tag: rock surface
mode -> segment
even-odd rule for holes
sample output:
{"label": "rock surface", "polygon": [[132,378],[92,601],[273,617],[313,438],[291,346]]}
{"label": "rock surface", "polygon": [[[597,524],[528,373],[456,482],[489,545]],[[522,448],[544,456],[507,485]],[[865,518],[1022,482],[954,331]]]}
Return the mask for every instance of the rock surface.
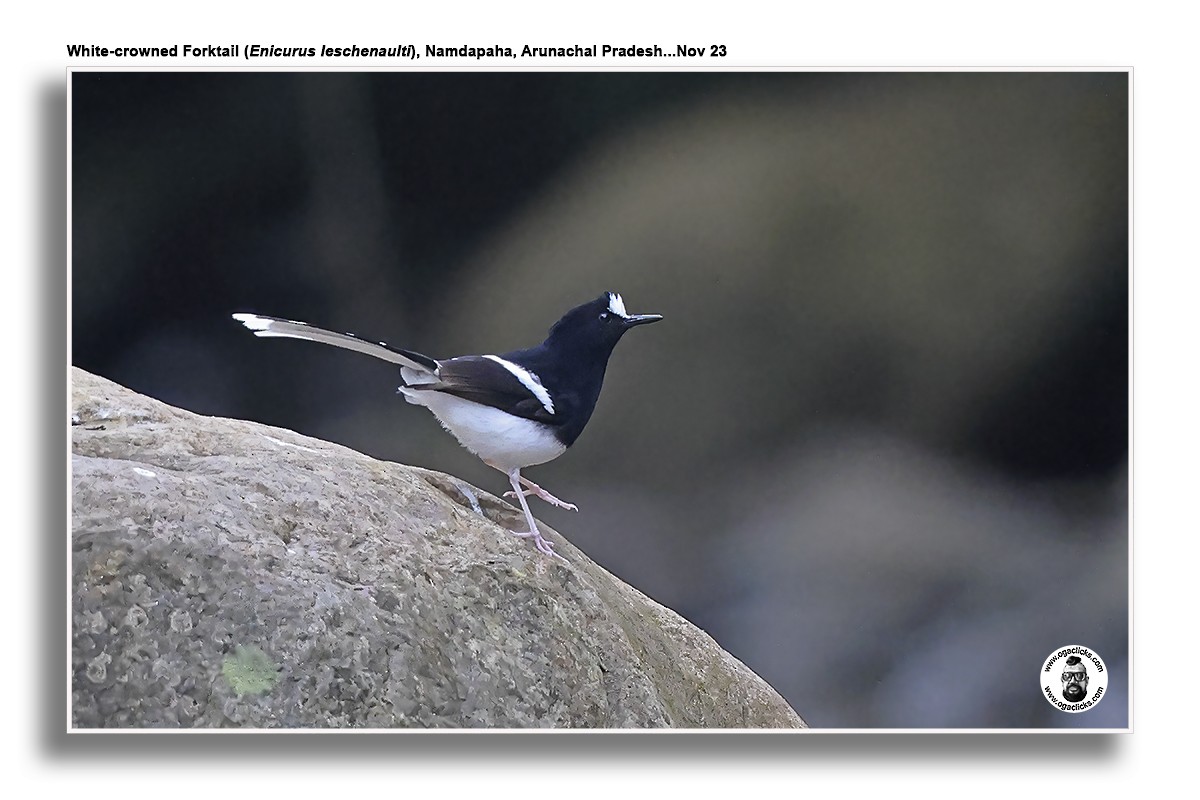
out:
{"label": "rock surface", "polygon": [[72,590],[73,594],[72,715],[74,727],[681,727],[685,728],[804,727],[804,723],[772,688],[695,626],[610,575],[552,530],[543,527],[570,564],[549,560],[503,529],[520,523],[517,509],[448,475],[373,459],[349,449],[260,424],[197,415],[169,406],[77,369],[72,369]]}

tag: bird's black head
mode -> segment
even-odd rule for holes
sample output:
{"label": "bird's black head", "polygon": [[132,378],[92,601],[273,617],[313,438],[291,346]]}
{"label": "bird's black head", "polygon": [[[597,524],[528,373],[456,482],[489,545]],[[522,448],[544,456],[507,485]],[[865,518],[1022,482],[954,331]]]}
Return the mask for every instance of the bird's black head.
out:
{"label": "bird's black head", "polygon": [[627,330],[636,326],[661,320],[663,316],[656,314],[629,314],[619,293],[614,292],[606,292],[595,299],[570,310],[551,328],[547,342],[568,349],[588,349],[597,348],[610,350]]}

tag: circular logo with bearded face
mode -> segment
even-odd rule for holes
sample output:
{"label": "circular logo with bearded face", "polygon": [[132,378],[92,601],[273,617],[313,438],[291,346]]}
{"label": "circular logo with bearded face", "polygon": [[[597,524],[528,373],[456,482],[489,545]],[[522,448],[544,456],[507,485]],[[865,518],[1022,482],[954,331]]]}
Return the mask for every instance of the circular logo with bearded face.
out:
{"label": "circular logo with bearded face", "polygon": [[1077,713],[1085,711],[1096,705],[1102,699],[1108,684],[1108,672],[1102,659],[1089,648],[1078,646],[1066,646],[1056,650],[1045,660],[1040,676],[1043,696],[1055,707],[1069,713]]}

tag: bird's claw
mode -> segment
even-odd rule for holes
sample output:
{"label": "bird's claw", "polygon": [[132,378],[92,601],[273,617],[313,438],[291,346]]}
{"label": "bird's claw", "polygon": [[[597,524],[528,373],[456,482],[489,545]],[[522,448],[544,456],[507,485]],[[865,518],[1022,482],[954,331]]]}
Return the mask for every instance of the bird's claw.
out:
{"label": "bird's claw", "polygon": [[[530,489],[520,492],[524,497],[536,496],[553,506],[567,510],[579,512],[577,505],[560,500],[544,490],[540,491]],[[511,490],[504,493],[503,497],[516,499],[518,494]]]}
{"label": "bird's claw", "polygon": [[535,540],[535,546],[541,553],[558,559],[564,563],[570,563],[567,559],[555,551],[551,542],[543,537],[536,531],[509,531],[511,534],[520,538],[526,538],[533,537]]}

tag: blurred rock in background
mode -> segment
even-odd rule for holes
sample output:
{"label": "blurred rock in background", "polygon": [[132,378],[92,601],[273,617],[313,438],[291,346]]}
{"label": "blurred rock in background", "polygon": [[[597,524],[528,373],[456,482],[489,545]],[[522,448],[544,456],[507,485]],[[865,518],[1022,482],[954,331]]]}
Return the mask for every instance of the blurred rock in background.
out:
{"label": "blurred rock in background", "polygon": [[[1128,93],[1125,73],[612,74],[77,73],[72,76],[72,363],[163,400],[204,413],[250,418],[339,442],[375,456],[450,472],[498,491],[504,480],[456,445],[428,414],[399,402],[394,371],[383,363],[307,343],[253,340],[227,316],[246,309],[359,333],[440,357],[533,345],[565,309],[610,288],[621,291],[631,312],[662,312],[667,321],[620,344],[594,418],[572,452],[530,475],[581,512],[536,511],[609,570],[695,622],[775,686],[814,727],[1124,727],[1127,723],[1128,575]],[[1062,715],[1041,698],[1036,676],[1046,655],[1067,643],[1094,647],[1113,671],[1107,698],[1086,714]]]}

